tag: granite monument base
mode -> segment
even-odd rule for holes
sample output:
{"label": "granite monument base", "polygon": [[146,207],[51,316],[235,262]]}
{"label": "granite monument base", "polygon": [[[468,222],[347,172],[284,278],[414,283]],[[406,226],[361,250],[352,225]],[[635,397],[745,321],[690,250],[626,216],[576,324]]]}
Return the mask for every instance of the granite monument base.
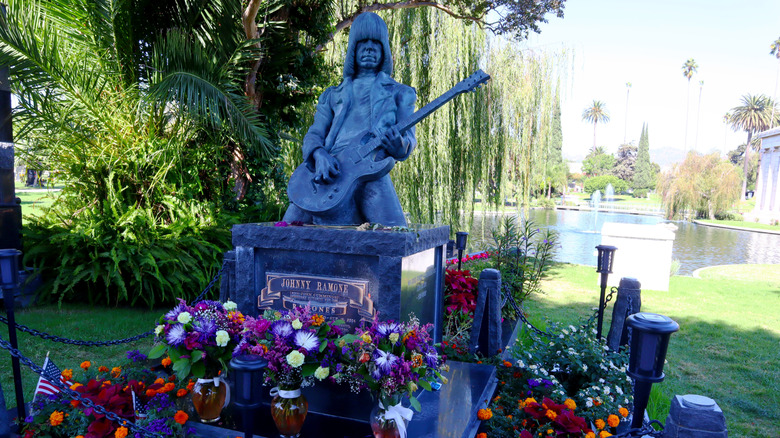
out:
{"label": "granite monument base", "polygon": [[[415,412],[407,430],[409,438],[471,438],[476,435],[479,424],[476,413],[492,396],[497,383],[494,366],[450,361],[450,370],[444,374],[450,381],[438,391],[430,392],[423,391],[418,396],[421,406],[421,412]],[[370,401],[356,410],[351,410],[342,416],[332,415],[315,410],[310,400],[309,411],[301,433],[301,437],[336,438],[360,438],[371,436],[371,429],[368,422],[370,412],[375,402]],[[231,404],[223,413],[223,419],[215,425],[207,425],[192,421],[186,424],[195,428],[198,435],[204,438],[244,437],[240,427],[240,415]],[[266,399],[265,404],[249,413],[254,419],[254,437],[277,437],[278,434],[270,414],[270,399]],[[348,388],[342,388],[343,399],[353,399],[349,409],[353,409],[360,396],[350,393]],[[318,397],[322,395],[318,387],[303,390],[306,397],[319,393]],[[259,388],[267,394],[267,387]]]}

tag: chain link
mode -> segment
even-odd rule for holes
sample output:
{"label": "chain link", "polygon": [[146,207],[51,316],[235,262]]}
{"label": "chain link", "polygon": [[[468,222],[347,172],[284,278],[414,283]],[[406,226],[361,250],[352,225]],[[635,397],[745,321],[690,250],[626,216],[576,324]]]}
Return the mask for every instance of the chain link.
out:
{"label": "chain link", "polygon": [[[659,420],[652,420],[646,424],[645,422],[641,428],[633,428],[619,434],[612,435],[613,438],[642,438],[646,437],[661,438],[664,436],[664,426]],[[661,428],[657,430],[651,426],[655,424]]]}
{"label": "chain link", "polygon": [[[96,404],[91,400],[83,397],[63,383],[56,379],[49,382],[58,388],[64,395],[73,400],[78,400],[84,407],[93,409],[99,414],[103,415],[110,420],[127,427],[134,432],[139,433],[147,437],[156,437],[163,438],[163,435],[146,429],[124,418],[118,416],[116,413],[106,410],[102,405]],[[42,376],[44,375],[43,369],[36,364],[30,359],[26,357],[18,350],[14,348],[4,339],[0,338],[0,347],[8,351],[14,357],[18,358],[20,362],[28,367],[36,373]]]}
{"label": "chain link", "polygon": [[[618,288],[614,286],[610,289],[610,291],[605,298],[603,306],[604,311],[606,311],[607,305],[612,299],[614,294],[618,292]],[[599,310],[597,307],[593,315],[588,319],[587,323],[589,324],[596,320],[598,316]]]}
{"label": "chain link", "polygon": [[[36,330],[26,326],[17,323],[16,327],[18,330],[43,339],[55,342],[72,345],[93,347],[94,346],[105,346],[118,345],[133,342],[150,336],[154,333],[154,329],[148,331],[128,338],[106,341],[92,341],[76,340],[58,336]],[[195,299],[192,303],[196,303],[202,300],[205,295],[212,289],[216,282],[223,274],[227,264],[223,262],[222,266],[206,287]],[[8,326],[8,320],[0,314],[0,321]]]}
{"label": "chain link", "polygon": [[502,309],[508,301],[518,316],[524,324],[537,334],[548,337],[552,337],[553,335],[542,330],[534,326],[531,322],[526,319],[524,310],[521,305],[522,304],[518,305],[514,298],[508,285],[502,284],[501,292],[502,302]]}

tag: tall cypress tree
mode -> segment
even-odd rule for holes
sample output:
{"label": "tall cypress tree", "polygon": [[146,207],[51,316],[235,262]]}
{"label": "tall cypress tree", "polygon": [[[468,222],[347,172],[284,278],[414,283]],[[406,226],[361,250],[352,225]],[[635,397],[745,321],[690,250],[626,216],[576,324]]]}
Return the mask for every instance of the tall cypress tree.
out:
{"label": "tall cypress tree", "polygon": [[636,162],[635,167],[635,172],[632,186],[634,190],[645,189],[654,189],[656,184],[655,172],[650,160],[649,147],[648,128],[646,124],[643,124],[642,130],[638,147]]}

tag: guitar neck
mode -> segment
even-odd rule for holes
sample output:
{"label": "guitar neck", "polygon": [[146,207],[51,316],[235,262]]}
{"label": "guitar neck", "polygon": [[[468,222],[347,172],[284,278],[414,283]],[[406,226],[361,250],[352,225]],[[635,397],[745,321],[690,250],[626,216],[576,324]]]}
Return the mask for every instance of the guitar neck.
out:
{"label": "guitar neck", "polygon": [[451,89],[446,92],[414,113],[405,120],[397,124],[396,126],[401,134],[405,133],[409,129],[458,95],[461,92]]}

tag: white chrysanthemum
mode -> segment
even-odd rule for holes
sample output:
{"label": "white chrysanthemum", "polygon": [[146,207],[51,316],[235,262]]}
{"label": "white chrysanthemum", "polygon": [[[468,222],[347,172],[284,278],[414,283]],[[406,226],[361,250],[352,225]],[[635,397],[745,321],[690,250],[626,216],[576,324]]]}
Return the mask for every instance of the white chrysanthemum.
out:
{"label": "white chrysanthemum", "polygon": [[621,387],[620,386],[616,386],[616,392],[621,395],[623,395],[623,391]]}
{"label": "white chrysanthemum", "polygon": [[293,329],[298,330],[300,330],[302,327],[302,323],[297,317],[293,322],[292,320],[292,325]]}
{"label": "white chrysanthemum", "polygon": [[525,368],[525,363],[520,359],[518,359],[517,362],[517,366],[520,368]]}
{"label": "white chrysanthemum", "polygon": [[328,367],[324,368],[320,366],[315,371],[314,375],[318,380],[322,380],[326,378],[329,374],[329,369]]}
{"label": "white chrysanthemum", "polygon": [[388,337],[388,338],[392,344],[396,344],[398,342],[399,338],[399,334],[397,333],[390,333],[390,334]]}
{"label": "white chrysanthemum", "polygon": [[218,330],[216,333],[216,342],[217,346],[222,347],[226,346],[230,340],[230,337],[227,331],[223,330]]}
{"label": "white chrysanthemum", "polygon": [[587,372],[588,368],[587,364],[583,364],[582,367],[583,365],[583,370]]}
{"label": "white chrysanthemum", "polygon": [[304,349],[309,352],[315,352],[320,346],[320,340],[314,333],[306,331],[300,330],[295,333],[294,341],[297,346]]}
{"label": "white chrysanthemum", "polygon": [[237,304],[234,302],[229,300],[225,302],[223,306],[224,306],[225,310],[230,311],[228,312],[233,311],[237,309]]}
{"label": "white chrysanthemum", "polygon": [[589,408],[593,406],[593,402],[592,398],[588,397],[587,401],[586,402],[586,408],[587,406]]}
{"label": "white chrysanthemum", "polygon": [[287,363],[294,368],[300,367],[304,362],[305,357],[300,351],[294,350],[287,355],[286,358]]}
{"label": "white chrysanthemum", "polygon": [[608,386],[604,386],[603,391],[605,395],[609,395],[611,391],[611,388]]}
{"label": "white chrysanthemum", "polygon": [[164,325],[157,325],[155,329],[155,335],[158,336],[162,333],[164,329]]}
{"label": "white chrysanthemum", "polygon": [[[568,335],[569,333],[566,329],[562,329],[561,331],[564,335]],[[562,336],[561,337],[562,339]]]}
{"label": "white chrysanthemum", "polygon": [[560,339],[564,339],[564,335],[562,334],[560,334],[559,337]]}
{"label": "white chrysanthemum", "polygon": [[183,312],[178,315],[177,320],[178,322],[182,324],[186,324],[190,322],[192,319],[191,313],[187,312]]}

